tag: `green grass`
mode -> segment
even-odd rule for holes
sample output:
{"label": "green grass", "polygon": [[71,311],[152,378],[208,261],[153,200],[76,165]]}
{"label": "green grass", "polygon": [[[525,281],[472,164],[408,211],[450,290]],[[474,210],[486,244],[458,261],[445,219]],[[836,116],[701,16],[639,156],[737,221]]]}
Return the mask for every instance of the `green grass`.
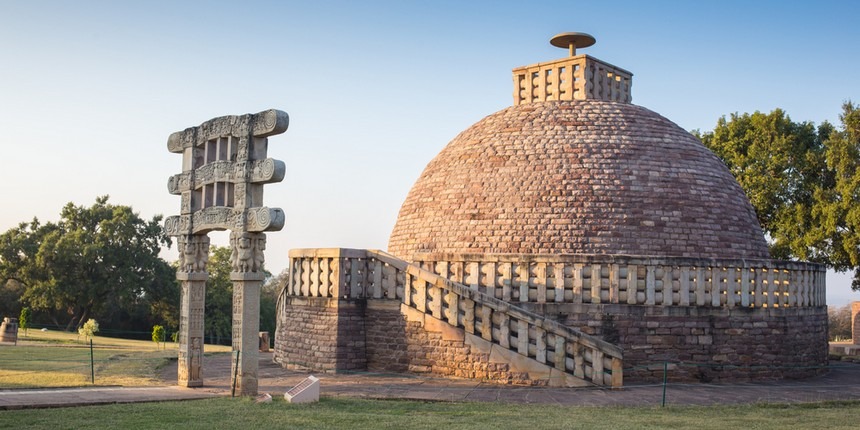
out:
{"label": "green grass", "polygon": [[[74,334],[54,331],[46,332],[31,330],[26,337],[20,336],[17,346],[9,345],[0,345],[0,388],[61,387],[91,385],[90,352],[88,342]],[[160,369],[177,357],[176,344],[168,343],[159,347],[155,342],[102,337],[96,336],[93,340],[93,360],[95,367],[95,384],[133,386],[161,384],[157,377]],[[228,352],[231,347],[206,345],[205,350],[209,353]]]}
{"label": "green grass", "polygon": [[[279,396],[273,403],[257,404],[249,399],[222,398],[192,401],[111,405],[50,409],[0,410],[0,429],[153,429],[176,428],[190,429],[277,428],[346,428],[351,429],[390,428],[439,429],[450,430],[483,428],[514,429],[616,429],[722,429],[731,428],[754,429],[856,429],[860,419],[860,402],[832,402],[811,404],[690,407],[564,407],[553,405],[526,405],[495,403],[456,403],[336,398],[323,398],[320,403],[301,405],[288,404]],[[0,388],[89,385],[89,349],[73,334],[53,332],[32,333],[17,346],[0,346]],[[176,356],[175,346],[170,343],[165,351],[151,342],[95,337],[96,385],[151,385],[159,368]],[[207,346],[207,351],[226,352],[228,347]]]}
{"label": "green grass", "polygon": [[856,429],[860,418],[860,402],[836,402],[795,405],[767,405],[657,408],[649,407],[564,407],[549,405],[515,405],[496,403],[452,403],[324,398],[319,403],[300,405],[287,404],[281,398],[270,404],[257,404],[248,399],[220,398],[192,401],[98,406],[56,409],[0,411],[0,429],[11,428],[19,429],[64,428],[110,429],[121,428],[148,429],[180,428],[187,429],[280,428],[401,428],[450,430],[483,428],[522,429],[601,429],[624,428],[694,429],[699,430],[736,428],[741,429]]}

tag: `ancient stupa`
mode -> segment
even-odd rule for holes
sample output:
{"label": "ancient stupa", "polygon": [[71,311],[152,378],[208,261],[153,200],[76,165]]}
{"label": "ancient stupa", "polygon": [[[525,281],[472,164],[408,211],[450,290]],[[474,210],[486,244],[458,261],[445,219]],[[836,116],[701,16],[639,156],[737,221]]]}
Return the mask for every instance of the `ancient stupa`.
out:
{"label": "ancient stupa", "polygon": [[[415,252],[565,254],[638,255],[669,257],[722,258],[768,258],[768,248],[752,207],[726,166],[691,134],[653,111],[631,104],[632,73],[585,55],[572,55],[565,59],[514,69],[514,105],[487,117],[462,132],[430,162],[405,200],[389,243],[389,252],[409,261]],[[585,47],[594,43],[593,37],[580,33],[566,33],[553,38],[553,44]]]}
{"label": "ancient stupa", "polygon": [[513,69],[514,105],[486,117],[456,136],[427,166],[407,196],[390,237],[388,252],[338,249],[294,250],[291,254],[291,280],[282,297],[275,358],[285,365],[334,371],[363,369],[423,372],[503,382],[621,385],[623,378],[645,380],[661,378],[666,363],[672,379],[705,381],[808,376],[823,371],[827,357],[824,266],[813,264],[770,260],[766,241],[750,203],[726,166],[691,134],[655,112],[631,103],[632,73],[576,51],[594,44],[595,38],[585,33],[562,33],[553,38],[551,44],[568,49],[567,58]]}

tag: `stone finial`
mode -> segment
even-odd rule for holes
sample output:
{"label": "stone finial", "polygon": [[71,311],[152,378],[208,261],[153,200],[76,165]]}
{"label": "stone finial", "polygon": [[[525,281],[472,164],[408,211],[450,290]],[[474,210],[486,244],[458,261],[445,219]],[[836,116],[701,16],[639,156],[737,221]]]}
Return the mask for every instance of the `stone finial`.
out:
{"label": "stone finial", "polygon": [[572,32],[565,33],[561,33],[554,36],[550,41],[551,45],[562,48],[567,48],[569,51],[569,57],[575,57],[577,48],[585,48],[594,45],[596,41],[594,37],[586,33]]}
{"label": "stone finial", "polygon": [[549,41],[554,46],[568,49],[569,57],[558,60],[521,67],[513,69],[514,91],[514,105],[539,102],[581,100],[591,99],[624,103],[631,103],[632,73],[620,68],[586,55],[576,55],[576,49],[591,46],[595,43],[595,37],[585,33],[568,32],[558,34]]}

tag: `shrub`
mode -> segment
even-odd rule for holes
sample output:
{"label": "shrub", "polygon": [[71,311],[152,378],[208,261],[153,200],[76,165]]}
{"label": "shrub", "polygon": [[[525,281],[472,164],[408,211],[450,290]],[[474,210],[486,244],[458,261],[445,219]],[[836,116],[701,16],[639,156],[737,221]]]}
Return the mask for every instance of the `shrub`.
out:
{"label": "shrub", "polygon": [[152,334],[152,338],[153,342],[160,343],[165,341],[165,330],[163,326],[159,325],[154,325],[156,326],[153,326]]}
{"label": "shrub", "polygon": [[24,331],[24,335],[26,336],[30,325],[31,312],[29,307],[23,307],[21,311],[18,321],[18,327]]}

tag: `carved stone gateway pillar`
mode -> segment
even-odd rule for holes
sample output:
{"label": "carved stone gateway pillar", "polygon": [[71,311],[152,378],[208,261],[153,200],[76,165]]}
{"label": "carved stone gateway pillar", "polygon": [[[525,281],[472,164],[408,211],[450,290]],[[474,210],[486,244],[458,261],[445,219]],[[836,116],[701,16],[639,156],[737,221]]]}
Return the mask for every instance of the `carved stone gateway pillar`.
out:
{"label": "carved stone gateway pillar", "polygon": [[208,260],[209,238],[205,235],[184,235],[178,237],[179,261],[179,267],[177,271],[177,278],[181,283],[180,321],[178,365],[178,385],[186,387],[199,387],[203,385],[202,372],[202,364],[204,337],[205,288],[208,277],[206,270],[206,264]]}
{"label": "carved stone gateway pillar", "polygon": [[[233,357],[232,375],[236,375],[235,387],[238,393],[258,393],[257,372],[258,368],[260,292],[264,276],[262,269],[264,260],[263,255],[266,237],[264,233],[231,232],[230,240],[232,251],[231,258],[232,270],[230,276],[233,283],[233,317],[232,321]],[[238,363],[236,356],[238,350]]]}
{"label": "carved stone gateway pillar", "polygon": [[168,180],[169,193],[181,196],[180,215],[168,217],[164,223],[167,234],[178,238],[180,261],[177,277],[182,283],[179,361],[179,386],[202,387],[203,322],[209,241],[207,233],[214,230],[231,230],[232,265],[231,278],[234,288],[233,309],[233,355],[234,383],[240,395],[257,395],[259,310],[260,290],[264,277],[265,231],[278,231],[284,227],[284,214],[282,209],[263,207],[263,185],[283,181],[285,166],[282,161],[267,158],[268,137],[285,132],[289,122],[287,113],[273,109],[255,114],[219,117],[171,135],[168,140],[168,151],[183,154],[183,171]]}

